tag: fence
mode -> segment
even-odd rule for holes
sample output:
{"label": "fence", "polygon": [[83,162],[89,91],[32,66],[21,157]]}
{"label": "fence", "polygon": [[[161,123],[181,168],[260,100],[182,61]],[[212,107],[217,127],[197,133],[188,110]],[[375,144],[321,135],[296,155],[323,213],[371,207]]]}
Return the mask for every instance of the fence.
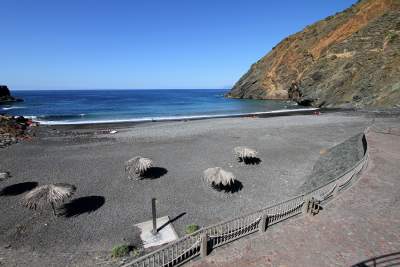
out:
{"label": "fence", "polygon": [[356,181],[361,171],[367,166],[368,158],[368,149],[365,134],[363,136],[364,153],[363,157],[347,171],[330,182],[310,192],[280,203],[236,218],[203,228],[190,235],[187,235],[153,252],[136,259],[122,267],[147,267],[170,266],[177,266],[182,264],[199,255],[206,256],[210,250],[242,237],[258,231],[264,232],[268,228],[281,222],[304,213],[317,213],[320,205],[324,205],[338,194],[346,189]]}

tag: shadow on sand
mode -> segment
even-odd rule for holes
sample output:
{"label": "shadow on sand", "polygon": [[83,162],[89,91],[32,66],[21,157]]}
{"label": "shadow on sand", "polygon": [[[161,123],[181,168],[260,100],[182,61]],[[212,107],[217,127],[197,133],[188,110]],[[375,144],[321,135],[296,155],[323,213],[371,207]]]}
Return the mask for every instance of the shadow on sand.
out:
{"label": "shadow on sand", "polygon": [[62,205],[58,210],[59,210],[58,214],[59,216],[70,217],[78,216],[84,213],[90,213],[95,211],[105,204],[105,198],[102,196],[86,196],[88,197],[83,197],[74,199],[68,203]]}
{"label": "shadow on sand", "polygon": [[15,196],[24,193],[33,189],[36,187],[37,187],[38,183],[36,182],[23,182],[25,183],[20,183],[8,186],[4,188],[0,191],[0,196]]}
{"label": "shadow on sand", "polygon": [[235,180],[233,184],[225,186],[221,185],[212,185],[212,188],[216,190],[216,191],[228,193],[234,193],[238,192],[243,189],[243,185],[240,181],[236,180]]}
{"label": "shadow on sand", "polygon": [[365,134],[364,134],[362,138],[362,141],[364,156],[367,151],[368,144],[366,139]]}
{"label": "shadow on sand", "polygon": [[239,162],[242,162],[247,165],[259,165],[262,161],[261,159],[257,157],[252,157],[254,158],[239,158]]}
{"label": "shadow on sand", "polygon": [[168,170],[164,168],[160,167],[151,167],[140,177],[143,179],[155,179],[159,178],[163,176],[167,173],[168,173]]}
{"label": "shadow on sand", "polygon": [[186,215],[186,212],[184,212],[171,219],[170,220],[159,227],[158,226],[157,231],[159,231],[165,227],[169,224],[170,224],[177,220],[183,216]]}

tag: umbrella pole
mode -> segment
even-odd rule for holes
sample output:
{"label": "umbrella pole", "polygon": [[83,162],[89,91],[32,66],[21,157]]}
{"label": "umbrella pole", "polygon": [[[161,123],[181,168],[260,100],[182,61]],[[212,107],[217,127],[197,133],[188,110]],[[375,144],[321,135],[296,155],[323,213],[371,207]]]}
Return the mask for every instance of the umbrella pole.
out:
{"label": "umbrella pole", "polygon": [[156,213],[156,199],[154,198],[152,198],[152,217],[153,225],[152,234],[155,235],[157,234],[157,229],[156,216],[157,218]]}

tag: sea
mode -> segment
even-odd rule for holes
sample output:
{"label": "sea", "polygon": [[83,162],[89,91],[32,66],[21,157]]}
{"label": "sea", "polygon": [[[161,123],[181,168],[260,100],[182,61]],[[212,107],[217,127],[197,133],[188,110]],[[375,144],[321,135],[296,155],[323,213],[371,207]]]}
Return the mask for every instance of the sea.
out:
{"label": "sea", "polygon": [[106,89],[102,90],[13,90],[13,95],[18,98],[22,98],[25,102],[20,102],[9,105],[0,105],[0,113],[4,113],[31,118],[43,124],[55,125],[60,124],[77,124],[121,122],[160,121],[167,120],[224,117],[265,112],[300,108],[297,104],[289,101],[269,100],[255,100],[233,99],[224,97],[228,90],[220,89],[172,90],[168,89],[148,90],[127,90]]}

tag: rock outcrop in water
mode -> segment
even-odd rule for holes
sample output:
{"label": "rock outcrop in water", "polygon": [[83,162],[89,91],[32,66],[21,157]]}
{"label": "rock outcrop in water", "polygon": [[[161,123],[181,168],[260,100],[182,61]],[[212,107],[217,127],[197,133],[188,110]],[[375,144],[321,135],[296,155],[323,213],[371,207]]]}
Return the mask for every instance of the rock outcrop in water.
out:
{"label": "rock outcrop in water", "polygon": [[21,99],[17,99],[12,96],[8,87],[4,85],[0,85],[0,104],[7,103],[23,101]]}
{"label": "rock outcrop in water", "polygon": [[256,63],[252,65],[250,69],[234,86],[227,96],[235,98],[266,99],[292,99],[300,104],[321,107],[350,107],[354,108],[373,107],[386,108],[399,107],[400,101],[400,0],[363,0],[342,12],[307,27],[302,31],[288,37],[282,41],[265,56]]}

